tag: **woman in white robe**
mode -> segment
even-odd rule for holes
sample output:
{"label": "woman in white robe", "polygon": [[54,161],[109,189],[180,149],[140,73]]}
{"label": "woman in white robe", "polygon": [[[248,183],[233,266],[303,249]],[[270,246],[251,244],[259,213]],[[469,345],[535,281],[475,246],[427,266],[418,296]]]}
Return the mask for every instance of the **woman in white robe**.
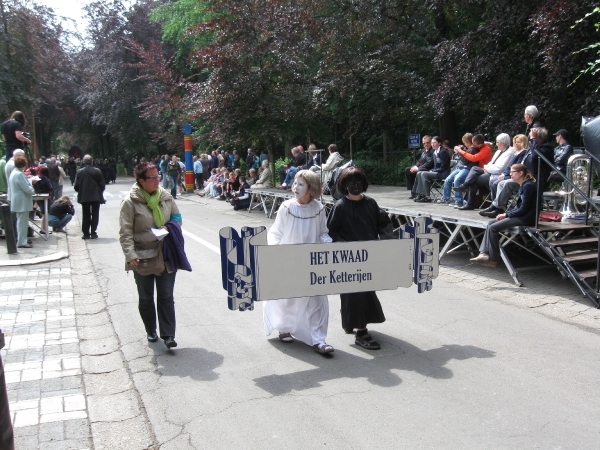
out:
{"label": "woman in white robe", "polygon": [[[295,198],[285,201],[279,209],[276,219],[267,236],[268,244],[273,245],[326,243],[333,242],[328,234],[326,213],[324,207],[315,198],[320,196],[321,188],[319,176],[310,171],[302,170],[296,174],[292,188]],[[328,299],[326,295],[303,297],[266,301],[264,305],[264,320],[265,332],[268,337],[274,330],[278,330],[280,341],[288,343],[293,342],[293,338],[313,347],[318,352],[324,354],[334,352],[333,347],[325,342],[328,327],[329,311]]]}

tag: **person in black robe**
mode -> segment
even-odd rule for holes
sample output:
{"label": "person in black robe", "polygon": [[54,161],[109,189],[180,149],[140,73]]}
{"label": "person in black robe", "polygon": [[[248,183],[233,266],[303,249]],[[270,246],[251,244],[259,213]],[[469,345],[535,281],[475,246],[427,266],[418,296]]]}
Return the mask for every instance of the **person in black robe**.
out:
{"label": "person in black robe", "polygon": [[109,172],[109,181],[113,181],[113,184],[116,183],[117,171],[117,164],[114,158],[109,158],[108,162]]}
{"label": "person in black robe", "polygon": [[[375,200],[365,195],[368,185],[367,177],[362,169],[355,167],[347,167],[337,179],[336,187],[339,192],[346,195],[336,202],[328,218],[328,224],[329,234],[334,242],[342,242],[376,240],[393,238],[393,227],[389,216],[381,210]],[[341,294],[341,310],[342,326],[347,333],[351,335],[356,328],[356,344],[367,349],[380,349],[380,344],[374,340],[367,330],[367,323],[384,323],[385,317],[380,302],[374,291],[354,293]]]}
{"label": "person in black robe", "polygon": [[71,185],[73,185],[77,171],[77,166],[74,158],[70,157],[67,165],[68,173],[71,183]]}

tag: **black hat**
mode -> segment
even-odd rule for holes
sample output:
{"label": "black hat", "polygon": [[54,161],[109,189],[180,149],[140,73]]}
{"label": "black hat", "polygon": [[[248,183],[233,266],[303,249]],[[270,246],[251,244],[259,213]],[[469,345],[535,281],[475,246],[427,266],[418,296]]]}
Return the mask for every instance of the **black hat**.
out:
{"label": "black hat", "polygon": [[568,140],[569,133],[568,132],[566,129],[561,129],[554,133],[554,136],[561,136],[566,140]]}

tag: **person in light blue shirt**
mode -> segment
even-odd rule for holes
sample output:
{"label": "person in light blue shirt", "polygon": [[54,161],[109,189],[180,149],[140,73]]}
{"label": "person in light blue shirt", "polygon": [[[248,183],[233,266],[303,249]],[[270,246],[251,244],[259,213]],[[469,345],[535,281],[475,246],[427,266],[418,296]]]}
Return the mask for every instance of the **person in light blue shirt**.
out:
{"label": "person in light blue shirt", "polygon": [[193,159],[194,163],[193,164],[193,168],[194,176],[196,183],[196,187],[199,191],[203,189],[203,166],[200,160],[197,156],[194,156]]}
{"label": "person in light blue shirt", "polygon": [[[14,157],[14,169],[11,174],[9,179],[11,212],[15,213],[17,220],[17,248],[33,248],[32,244],[28,244],[27,239],[29,212],[33,210],[33,205],[32,196],[35,192],[34,188],[24,172],[27,166],[27,159],[23,156],[19,155]],[[34,184],[38,180],[32,180]]]}

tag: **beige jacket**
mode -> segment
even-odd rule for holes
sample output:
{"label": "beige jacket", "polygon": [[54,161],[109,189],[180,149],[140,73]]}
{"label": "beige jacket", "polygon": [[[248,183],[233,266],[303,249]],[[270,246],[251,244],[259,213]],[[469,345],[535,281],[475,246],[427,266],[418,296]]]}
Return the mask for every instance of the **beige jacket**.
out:
{"label": "beige jacket", "polygon": [[[128,197],[124,199],[121,205],[120,216],[120,242],[126,261],[126,270],[137,270],[134,266],[129,265],[128,262],[134,259],[144,259],[145,255],[139,254],[141,249],[147,251],[158,248],[162,261],[162,241],[158,241],[150,229],[157,228],[153,218],[152,213],[145,200],[139,191],[141,188],[135,183],[132,188]],[[166,222],[170,220],[172,214],[179,213],[178,207],[169,192],[160,188],[162,192],[160,202]]]}
{"label": "beige jacket", "polygon": [[272,180],[271,171],[269,168],[265,168],[254,185],[252,186],[255,188],[271,188],[272,186]]}

